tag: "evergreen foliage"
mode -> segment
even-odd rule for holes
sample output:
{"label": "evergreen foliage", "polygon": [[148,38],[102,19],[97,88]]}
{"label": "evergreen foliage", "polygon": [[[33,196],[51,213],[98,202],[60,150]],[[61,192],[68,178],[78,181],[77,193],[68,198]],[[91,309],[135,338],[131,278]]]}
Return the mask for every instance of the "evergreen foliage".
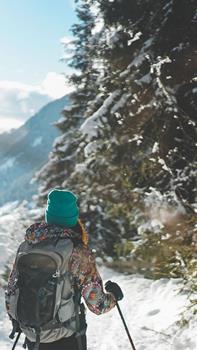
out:
{"label": "evergreen foliage", "polygon": [[73,25],[72,30],[74,38],[72,43],[75,47],[73,58],[70,60],[69,65],[76,70],[74,72],[69,78],[69,83],[75,87],[75,90],[69,95],[70,105],[63,110],[63,117],[55,124],[63,134],[55,140],[53,151],[50,153],[48,163],[41,169],[37,175],[37,178],[41,183],[38,196],[38,203],[42,205],[46,202],[46,197],[49,190],[55,187],[60,187],[69,186],[68,182],[69,182],[77,161],[77,157],[80,158],[80,143],[81,143],[79,130],[86,107],[89,100],[95,97],[94,89],[96,70],[94,69],[90,59],[93,54],[94,50],[89,42],[91,35],[91,29],[93,26],[93,17],[90,10],[90,6],[87,1],[81,1],[79,7],[78,5],[77,13],[79,20],[78,24]]}
{"label": "evergreen foliage", "polygon": [[[68,187],[79,195],[81,212],[89,227],[91,240],[95,240],[100,254],[116,256],[120,267],[120,260],[125,256],[128,270],[132,270],[132,263],[140,270],[149,270],[150,274],[181,276],[190,270],[190,262],[196,261],[195,203],[196,199],[196,121],[197,99],[196,56],[197,41],[196,36],[197,23],[196,2],[192,0],[160,0],[156,2],[152,0],[94,0],[84,0],[76,3],[79,22],[73,28],[75,48],[70,64],[75,70],[69,81],[76,87],[70,98],[72,107],[64,111],[64,116],[57,124],[63,135],[56,141],[53,152],[48,163],[41,172],[42,187],[39,198],[46,196],[47,191],[53,187]],[[163,224],[157,229],[152,223],[156,220]],[[183,219],[186,226],[177,227]],[[186,269],[182,269],[181,261],[185,261]],[[151,201],[153,192],[157,194],[156,199]],[[161,218],[161,210],[165,211],[165,216]],[[148,221],[150,225],[143,230]],[[173,224],[169,230],[171,220]]]}

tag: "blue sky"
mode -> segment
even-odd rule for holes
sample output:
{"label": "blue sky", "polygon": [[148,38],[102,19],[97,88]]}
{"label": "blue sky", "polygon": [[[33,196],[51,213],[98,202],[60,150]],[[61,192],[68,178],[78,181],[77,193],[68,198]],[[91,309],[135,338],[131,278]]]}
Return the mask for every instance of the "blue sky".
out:
{"label": "blue sky", "polygon": [[36,83],[40,80],[41,81],[48,71],[64,72],[65,67],[59,60],[63,52],[60,42],[60,38],[64,36],[71,35],[69,28],[75,20],[75,15],[73,9],[73,2],[69,0],[0,0],[0,41],[1,45],[0,66],[0,80],[16,80],[20,79],[21,82],[30,83]]}
{"label": "blue sky", "polygon": [[[65,64],[59,61],[64,52],[63,47],[60,42],[61,37],[71,37],[70,27],[76,20],[74,9],[74,0],[0,0],[0,48],[1,52],[0,57],[0,101],[1,105],[0,112],[0,124],[5,126],[0,128],[0,132],[4,129],[9,129],[13,122],[13,128],[18,124],[23,122],[42,105],[42,102],[35,104],[35,108],[28,109],[28,98],[33,90],[33,94],[35,97],[35,92],[43,96],[43,103],[46,103],[46,96],[50,99],[60,97],[63,93],[63,78],[57,74],[66,72],[67,68]],[[22,100],[21,115],[19,107],[17,116],[11,106],[18,101]],[[8,107],[10,98],[11,105]],[[33,103],[31,99],[31,108]],[[15,118],[16,125],[14,123]]]}

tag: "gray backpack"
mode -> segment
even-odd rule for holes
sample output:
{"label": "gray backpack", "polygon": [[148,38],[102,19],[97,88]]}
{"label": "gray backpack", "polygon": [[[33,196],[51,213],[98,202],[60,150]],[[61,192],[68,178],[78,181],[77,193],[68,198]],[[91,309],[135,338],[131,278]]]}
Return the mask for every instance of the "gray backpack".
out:
{"label": "gray backpack", "polygon": [[10,295],[9,301],[10,307],[9,312],[13,319],[17,321],[21,329],[31,341],[35,342],[35,349],[38,349],[40,342],[49,342],[49,340],[45,341],[45,333],[49,334],[49,329],[52,336],[50,342],[57,340],[54,330],[62,328],[72,331],[71,334],[76,332],[78,327],[76,320],[78,316],[79,297],[75,293],[74,282],[68,268],[69,260],[73,250],[73,244],[70,238],[64,239],[42,241],[36,244],[31,244],[25,241],[20,245],[16,259],[16,269],[17,275],[14,293]]}

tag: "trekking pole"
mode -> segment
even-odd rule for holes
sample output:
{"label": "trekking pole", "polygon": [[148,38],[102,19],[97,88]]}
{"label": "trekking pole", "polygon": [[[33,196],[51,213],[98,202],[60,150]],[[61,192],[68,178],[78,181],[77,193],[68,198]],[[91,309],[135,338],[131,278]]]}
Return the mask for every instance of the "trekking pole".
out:
{"label": "trekking pole", "polygon": [[129,331],[124,318],[122,312],[118,303],[118,301],[116,301],[116,305],[118,309],[118,311],[119,313],[125,328],[127,334],[131,345],[133,350],[136,350],[135,346],[132,339]]}
{"label": "trekking pole", "polygon": [[17,344],[19,339],[22,332],[23,331],[19,331],[15,341],[13,345],[12,350],[14,350]]}

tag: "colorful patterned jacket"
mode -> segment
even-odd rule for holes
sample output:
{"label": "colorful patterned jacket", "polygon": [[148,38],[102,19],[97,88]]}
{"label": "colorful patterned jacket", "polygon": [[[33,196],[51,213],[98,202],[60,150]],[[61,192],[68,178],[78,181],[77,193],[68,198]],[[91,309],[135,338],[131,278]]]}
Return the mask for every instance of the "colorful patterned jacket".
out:
{"label": "colorful patterned jacket", "polygon": [[[107,312],[115,306],[116,302],[112,294],[104,292],[102,280],[97,270],[94,256],[89,247],[88,248],[86,233],[83,226],[79,221],[75,229],[67,229],[54,225],[49,225],[43,222],[34,224],[27,229],[25,237],[25,240],[34,244],[49,238],[59,237],[62,238],[69,238],[75,243],[69,264],[69,269],[73,277],[76,278],[81,294],[84,299],[86,304],[91,311],[97,315]],[[16,273],[14,265],[9,278],[7,291],[8,296],[13,293],[14,286],[14,282],[16,278]],[[6,304],[8,315],[9,313],[9,297]]]}

